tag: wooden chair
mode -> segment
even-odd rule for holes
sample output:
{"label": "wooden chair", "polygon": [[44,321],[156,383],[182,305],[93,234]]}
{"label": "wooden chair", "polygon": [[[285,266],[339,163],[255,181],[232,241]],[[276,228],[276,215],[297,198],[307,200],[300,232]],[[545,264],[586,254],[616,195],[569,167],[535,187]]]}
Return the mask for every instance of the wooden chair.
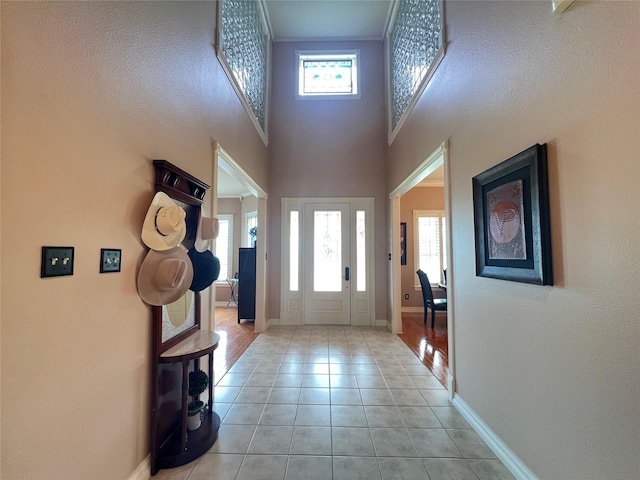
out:
{"label": "wooden chair", "polygon": [[428,278],[425,272],[420,269],[416,272],[420,281],[423,296],[424,306],[424,325],[427,321],[427,310],[431,308],[431,328],[434,328],[435,322],[435,311],[447,311],[447,299],[434,299],[433,292]]}

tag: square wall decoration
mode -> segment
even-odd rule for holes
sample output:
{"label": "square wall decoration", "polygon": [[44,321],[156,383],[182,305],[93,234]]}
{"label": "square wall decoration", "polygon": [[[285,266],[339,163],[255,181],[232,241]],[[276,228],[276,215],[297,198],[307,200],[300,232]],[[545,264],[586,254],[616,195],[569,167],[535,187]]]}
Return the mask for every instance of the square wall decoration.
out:
{"label": "square wall decoration", "polygon": [[536,144],[499,164],[473,177],[473,191],[476,261],[476,275],[481,276],[540,285],[553,285],[549,210],[546,144]]}

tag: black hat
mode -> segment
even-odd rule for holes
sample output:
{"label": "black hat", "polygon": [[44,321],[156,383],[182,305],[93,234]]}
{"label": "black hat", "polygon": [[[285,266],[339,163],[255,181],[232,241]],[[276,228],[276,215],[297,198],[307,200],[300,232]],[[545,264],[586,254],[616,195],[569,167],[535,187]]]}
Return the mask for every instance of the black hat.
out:
{"label": "black hat", "polygon": [[198,292],[203,290],[210,286],[214,281],[218,279],[220,272],[220,262],[218,258],[213,255],[211,251],[207,250],[199,252],[193,248],[188,251],[188,255],[191,260],[193,268],[193,279],[189,288],[191,291]]}

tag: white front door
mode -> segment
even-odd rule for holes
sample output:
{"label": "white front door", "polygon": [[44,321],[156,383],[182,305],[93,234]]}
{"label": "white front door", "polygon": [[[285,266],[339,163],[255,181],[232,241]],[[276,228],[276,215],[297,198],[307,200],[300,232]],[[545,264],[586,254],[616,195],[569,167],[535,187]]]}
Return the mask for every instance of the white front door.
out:
{"label": "white front door", "polygon": [[351,254],[350,250],[351,244],[350,205],[346,203],[315,203],[306,205],[303,234],[304,262],[304,269],[307,273],[304,278],[305,305],[304,324],[331,324],[346,325],[351,324],[350,261]]}
{"label": "white front door", "polygon": [[374,224],[373,220],[374,198],[282,198],[281,300],[280,323],[285,324],[309,324],[374,325],[374,277]]}

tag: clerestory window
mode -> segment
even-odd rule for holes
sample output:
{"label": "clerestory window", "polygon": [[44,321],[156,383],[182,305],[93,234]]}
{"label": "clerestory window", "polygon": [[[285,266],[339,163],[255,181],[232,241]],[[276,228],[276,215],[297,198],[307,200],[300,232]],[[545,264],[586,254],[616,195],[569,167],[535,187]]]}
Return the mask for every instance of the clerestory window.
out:
{"label": "clerestory window", "polygon": [[315,98],[330,99],[360,98],[359,69],[359,49],[350,51],[314,52],[296,51],[298,68],[296,99],[311,99]]}

